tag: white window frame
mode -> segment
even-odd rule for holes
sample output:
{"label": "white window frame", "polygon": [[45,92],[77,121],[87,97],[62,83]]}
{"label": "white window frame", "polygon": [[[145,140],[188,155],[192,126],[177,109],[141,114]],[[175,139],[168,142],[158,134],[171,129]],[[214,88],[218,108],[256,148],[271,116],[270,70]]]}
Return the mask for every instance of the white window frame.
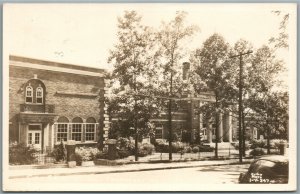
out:
{"label": "white window frame", "polygon": [[[99,124],[95,123],[84,123],[85,125],[85,142],[94,142],[96,141],[96,137],[97,125]],[[88,126],[92,126],[94,127],[94,131],[92,132],[88,132]],[[93,140],[87,140],[87,136],[88,134],[92,134],[93,136]]]}
{"label": "white window frame", "polygon": [[[71,140],[77,141],[75,142],[81,142],[83,139],[83,123],[70,123],[71,125]],[[78,125],[82,126],[79,128],[81,128],[80,132],[75,132],[72,130],[76,128],[73,127],[77,125]],[[80,134],[80,140],[75,140],[75,138],[73,139],[73,134]]]}
{"label": "white window frame", "polygon": [[[25,103],[31,103],[29,104],[33,103],[33,87],[29,85],[29,86],[26,87],[25,92]],[[31,98],[31,102],[27,102],[27,98]],[[31,91],[29,92],[31,92],[31,96],[27,94],[27,92]]]}
{"label": "white window frame", "polygon": [[[68,141],[69,137],[68,139],[69,132],[68,134],[69,128],[69,123],[56,123],[56,140],[54,141],[59,142],[61,142],[61,140],[58,140],[58,134],[66,134],[67,138],[66,141],[63,140],[63,142],[65,142]],[[66,125],[66,132],[59,132],[59,125]]]}
{"label": "white window frame", "polygon": [[[36,88],[36,103],[39,104],[43,104],[44,101],[43,96],[43,88],[40,86]],[[42,96],[38,96],[38,93],[40,89],[41,95]],[[38,98],[42,99],[42,102],[38,102]]]}
{"label": "white window frame", "polygon": [[[80,133],[81,137],[81,139],[79,140],[74,140],[74,141],[78,142],[87,143],[92,143],[96,142],[97,134],[97,128],[99,124],[100,123],[54,123],[55,134],[55,138],[54,140],[55,144],[59,144],[61,141],[59,140],[58,139],[58,134],[63,132],[58,132],[58,125],[62,124],[63,125],[67,125],[67,141],[70,140],[73,140],[72,136],[72,134],[78,134]],[[81,125],[81,132],[77,132],[73,132],[73,126],[74,124],[78,124]],[[94,125],[94,132],[87,132],[87,125]],[[92,140],[86,140],[87,134],[92,134],[94,135],[94,139]],[[83,141],[83,137],[85,136],[85,141]],[[65,143],[66,141],[63,141]],[[84,129],[85,127],[85,131]]]}

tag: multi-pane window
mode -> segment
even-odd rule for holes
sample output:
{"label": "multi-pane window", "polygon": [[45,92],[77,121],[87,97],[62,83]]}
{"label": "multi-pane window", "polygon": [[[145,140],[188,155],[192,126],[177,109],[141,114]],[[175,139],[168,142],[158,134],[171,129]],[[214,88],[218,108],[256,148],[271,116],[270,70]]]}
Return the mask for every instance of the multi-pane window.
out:
{"label": "multi-pane window", "polygon": [[26,88],[25,99],[26,103],[32,103],[33,101],[33,88],[31,86],[27,86]]}
{"label": "multi-pane window", "polygon": [[68,124],[57,124],[57,142],[63,141],[67,141],[68,137],[67,139],[68,135]]}
{"label": "multi-pane window", "polygon": [[35,133],[35,141],[34,139],[35,143],[36,144],[40,144],[40,133]]}
{"label": "multi-pane window", "polygon": [[95,141],[95,124],[86,124],[86,131],[85,138],[86,136],[85,140],[88,141]]}
{"label": "multi-pane window", "polygon": [[32,144],[32,133],[28,133],[28,144]]}
{"label": "multi-pane window", "polygon": [[90,117],[86,120],[86,123],[84,123],[82,118],[78,117],[73,118],[71,123],[70,121],[70,124],[68,118],[62,116],[58,118],[57,123],[55,123],[55,139],[56,143],[60,143],[58,142],[63,141],[65,142],[69,140],[73,140],[79,142],[83,141],[94,142],[96,141],[96,131],[98,124],[94,118]]}
{"label": "multi-pane window", "polygon": [[81,141],[82,137],[82,124],[72,124],[72,134],[71,136],[72,140],[79,141]]}
{"label": "multi-pane window", "polygon": [[37,87],[36,92],[36,103],[42,104],[43,102],[43,88],[41,87]]}
{"label": "multi-pane window", "polygon": [[158,139],[162,139],[163,137],[163,127],[164,126],[160,125],[156,127],[155,132],[155,138]]}

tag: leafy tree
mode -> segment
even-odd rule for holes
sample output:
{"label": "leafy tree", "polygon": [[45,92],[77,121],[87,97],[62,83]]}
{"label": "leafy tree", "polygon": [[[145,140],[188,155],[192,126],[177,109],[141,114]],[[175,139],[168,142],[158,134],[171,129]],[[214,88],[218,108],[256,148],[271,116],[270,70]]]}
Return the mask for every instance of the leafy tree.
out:
{"label": "leafy tree", "polygon": [[[245,100],[245,105],[255,112],[259,117],[259,121],[263,124],[262,131],[267,130],[267,144],[270,149],[271,127],[270,121],[276,120],[275,112],[274,112],[276,108],[278,112],[276,114],[279,114],[279,112],[284,112],[288,109],[284,106],[275,105],[277,104],[273,101],[279,99],[278,94],[275,93],[277,88],[280,84],[277,78],[280,72],[284,71],[283,61],[277,59],[274,50],[264,44],[262,47],[257,50],[254,54],[251,64],[248,68],[249,75],[248,78],[249,86],[245,89],[247,89],[247,97]],[[271,151],[268,148],[268,153]]]}
{"label": "leafy tree", "polygon": [[141,136],[147,134],[150,129],[150,118],[158,109],[152,98],[149,97],[145,98],[142,94],[148,94],[152,89],[152,85],[155,61],[154,59],[155,53],[152,53],[154,45],[155,36],[150,28],[141,24],[141,17],[134,11],[126,11],[123,17],[118,17],[118,41],[113,50],[110,51],[108,62],[113,63],[114,69],[111,76],[111,94],[109,99],[109,113],[117,118],[117,122],[113,122],[111,129],[112,131],[110,135],[114,137],[119,136],[127,137],[131,136],[135,136],[136,146],[137,151],[137,145],[138,135]]}
{"label": "leafy tree", "polygon": [[[174,97],[174,94],[180,95],[184,93],[183,88],[186,88],[187,84],[182,82],[182,75],[178,70],[182,70],[182,59],[184,55],[184,51],[186,50],[185,42],[199,29],[194,25],[188,26],[185,25],[186,12],[177,12],[174,19],[167,23],[163,22],[157,34],[157,37],[159,45],[159,52],[160,56],[159,58],[160,62],[156,69],[162,75],[159,79],[160,81],[158,85],[160,89],[159,92],[160,95],[165,96]],[[171,113],[173,106],[173,102],[170,98],[168,104],[169,121],[173,119]],[[173,138],[173,134],[169,132],[169,145],[171,148]],[[172,129],[172,122],[169,122],[169,128]],[[170,148],[170,160],[172,153]]]}
{"label": "leafy tree", "polygon": [[273,138],[280,139],[287,139],[288,129],[288,122],[289,118],[288,111],[288,99],[289,97],[287,92],[280,92],[276,91],[268,94],[265,98],[255,99],[248,99],[255,102],[249,102],[255,104],[253,108],[255,114],[248,114],[252,122],[248,125],[253,125],[261,130],[262,133],[266,134],[268,140]]}
{"label": "leafy tree", "polygon": [[282,48],[289,48],[288,40],[289,36],[287,30],[287,28],[289,20],[289,13],[284,13],[281,11],[275,10],[277,11],[271,11],[275,14],[280,17],[281,17],[281,21],[279,27],[279,33],[277,37],[272,37],[269,39],[269,43],[273,45],[275,49]]}
{"label": "leafy tree", "polygon": [[201,110],[206,112],[206,114],[214,115],[215,119],[216,126],[215,131],[216,136],[215,147],[215,157],[218,157],[218,143],[220,140],[219,131],[219,127],[220,123],[219,120],[219,116],[228,105],[228,100],[226,99],[228,91],[231,91],[229,82],[231,75],[229,69],[230,69],[229,56],[230,46],[224,39],[221,35],[215,33],[206,40],[204,41],[203,46],[194,53],[191,58],[192,63],[197,64],[196,72],[201,78],[204,83],[198,92],[203,91],[213,91],[215,98],[215,103],[208,103],[200,108]]}

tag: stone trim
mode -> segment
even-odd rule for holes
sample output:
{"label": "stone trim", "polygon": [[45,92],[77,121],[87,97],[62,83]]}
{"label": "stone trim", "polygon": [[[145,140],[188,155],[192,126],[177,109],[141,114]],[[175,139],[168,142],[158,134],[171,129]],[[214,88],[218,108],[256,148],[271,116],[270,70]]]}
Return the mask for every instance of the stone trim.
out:
{"label": "stone trim", "polygon": [[26,68],[37,69],[50,71],[66,73],[73,74],[83,75],[99,77],[104,77],[104,74],[102,73],[91,72],[87,71],[72,69],[60,67],[47,66],[43,65],[35,64],[34,65],[30,63],[27,64],[22,62],[13,62],[15,63],[10,62],[10,65],[13,66],[21,67]]}

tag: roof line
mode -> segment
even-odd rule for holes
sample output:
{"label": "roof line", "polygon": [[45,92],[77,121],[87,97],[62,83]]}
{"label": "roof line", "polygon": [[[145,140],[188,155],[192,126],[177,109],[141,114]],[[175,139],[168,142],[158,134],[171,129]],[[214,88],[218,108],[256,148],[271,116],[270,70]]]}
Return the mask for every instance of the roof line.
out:
{"label": "roof line", "polygon": [[77,70],[87,71],[91,72],[95,72],[99,73],[106,74],[106,70],[104,69],[83,66],[71,64],[58,62],[51,61],[38,59],[25,57],[21,56],[11,55],[9,55],[9,60],[12,61],[16,61],[29,63],[41,65],[48,66],[56,67],[60,67]]}

